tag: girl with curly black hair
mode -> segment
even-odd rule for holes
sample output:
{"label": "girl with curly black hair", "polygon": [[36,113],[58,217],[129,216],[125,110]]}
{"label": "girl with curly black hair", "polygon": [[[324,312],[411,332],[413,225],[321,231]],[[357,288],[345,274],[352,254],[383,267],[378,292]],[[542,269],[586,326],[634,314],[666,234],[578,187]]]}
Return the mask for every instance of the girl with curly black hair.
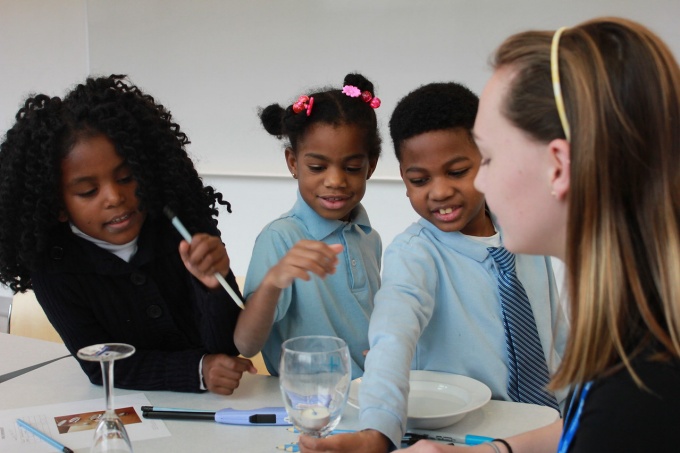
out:
{"label": "girl with curly black hair", "polygon": [[277,375],[281,344],[289,338],[304,335],[333,335],[344,339],[348,344],[352,361],[353,378],[363,374],[364,351],[368,349],[367,335],[369,318],[373,305],[373,297],[379,287],[382,246],[378,233],[372,229],[365,210],[360,203],[380,155],[380,138],[374,109],[380,106],[380,100],[374,96],[373,84],[359,74],[348,74],[341,89],[327,89],[301,97],[286,109],[274,103],[260,112],[261,123],[270,134],[289,141],[285,151],[286,164],[293,177],[298,181],[298,200],[292,209],[266,226],[257,238],[246,278],[245,296],[249,302],[237,325],[235,340],[240,352],[248,357],[262,350],[265,363],[271,375]]}
{"label": "girl with curly black hair", "polygon": [[[165,107],[119,75],[90,79],[74,88],[64,99],[41,94],[28,98],[0,147],[0,281],[17,293],[32,289],[46,314],[74,357],[80,348],[96,343],[121,342],[135,346],[137,353],[115,366],[115,384],[124,389],[194,391],[207,390],[230,395],[245,371],[254,372],[251,361],[239,357],[232,336],[240,310],[216,280],[217,271],[239,292],[217,225],[217,204],[229,205],[210,185],[205,187],[184,147],[190,142]],[[193,234],[191,244],[184,242],[162,213],[166,205],[176,212]],[[101,373],[97,363],[79,361],[92,383],[101,384]]]}

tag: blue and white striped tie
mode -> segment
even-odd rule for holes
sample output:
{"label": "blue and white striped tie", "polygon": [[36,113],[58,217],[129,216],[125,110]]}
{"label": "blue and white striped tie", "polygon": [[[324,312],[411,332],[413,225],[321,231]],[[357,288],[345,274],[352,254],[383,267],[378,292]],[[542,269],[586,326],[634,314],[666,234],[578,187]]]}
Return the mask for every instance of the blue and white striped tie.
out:
{"label": "blue and white striped tie", "polygon": [[534,316],[526,292],[518,278],[515,271],[515,256],[502,247],[489,247],[488,250],[500,269],[498,281],[509,362],[509,371],[508,392],[512,401],[537,404],[552,407],[559,411],[559,407],[553,393],[546,389],[550,379],[547,365],[538,334]]}

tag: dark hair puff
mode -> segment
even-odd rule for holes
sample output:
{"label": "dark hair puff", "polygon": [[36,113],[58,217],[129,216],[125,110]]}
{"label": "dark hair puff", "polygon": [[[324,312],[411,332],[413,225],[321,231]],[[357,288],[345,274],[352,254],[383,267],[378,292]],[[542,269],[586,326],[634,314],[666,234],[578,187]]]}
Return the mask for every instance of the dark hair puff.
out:
{"label": "dark hair puff", "polygon": [[[294,113],[292,104],[285,108],[277,104],[272,104],[260,110],[259,115],[263,126],[268,133],[281,139],[286,137],[293,152],[297,152],[298,146],[311,125],[318,123],[323,123],[335,126],[344,125],[356,126],[364,131],[366,148],[369,158],[379,158],[381,151],[381,140],[378,130],[376,115],[374,109],[360,98],[353,98],[343,94],[341,89],[325,88],[313,93],[305,94],[314,98],[314,102],[311,115],[307,116],[306,112]],[[374,85],[361,74],[351,73],[345,77],[343,86],[350,85],[355,86],[362,91],[368,91],[375,97]]]}
{"label": "dark hair puff", "polygon": [[171,207],[193,231],[212,231],[217,225],[217,204],[228,204],[212,187],[204,185],[185,149],[189,141],[166,108],[119,75],[99,78],[88,78],[84,84],[77,85],[63,100],[40,94],[29,98],[16,116],[16,121],[0,146],[0,281],[16,292],[31,289],[30,274],[40,263],[49,247],[51,232],[59,226],[58,215],[63,204],[60,195],[61,161],[78,141],[102,134],[111,140],[117,152],[128,164],[138,184],[138,195],[142,209],[146,209],[150,218],[160,216],[165,205]]}
{"label": "dark hair puff", "polygon": [[425,84],[411,92],[400,100],[392,114],[389,124],[389,128],[397,159],[401,161],[401,147],[404,141],[418,135],[432,131],[448,129],[462,128],[470,132],[473,127],[479,103],[478,97],[473,92],[463,85],[451,82]]}

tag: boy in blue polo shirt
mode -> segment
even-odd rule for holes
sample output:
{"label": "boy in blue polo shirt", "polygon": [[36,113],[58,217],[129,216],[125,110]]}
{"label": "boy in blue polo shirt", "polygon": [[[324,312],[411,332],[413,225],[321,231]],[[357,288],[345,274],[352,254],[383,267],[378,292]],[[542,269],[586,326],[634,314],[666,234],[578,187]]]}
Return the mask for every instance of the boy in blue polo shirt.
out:
{"label": "boy in blue polo shirt", "polygon": [[[409,369],[440,371],[468,376],[483,382],[492,389],[492,398],[512,401],[513,376],[511,370],[504,311],[499,290],[499,267],[491,252],[501,248],[501,235],[485,205],[484,197],[472,185],[482,160],[471,134],[479,100],[470,90],[456,83],[434,83],[416,89],[399,102],[390,121],[390,130],[408,198],[421,219],[395,238],[385,252],[382,286],[375,299],[369,330],[370,349],[359,394],[361,432],[322,439],[301,438],[302,451],[330,450],[353,451],[359,446],[365,451],[387,451],[390,445],[398,447],[406,426]],[[566,338],[566,327],[549,258],[519,255],[515,257],[517,275],[528,297],[546,367],[557,368]],[[545,392],[554,408],[566,395]]]}

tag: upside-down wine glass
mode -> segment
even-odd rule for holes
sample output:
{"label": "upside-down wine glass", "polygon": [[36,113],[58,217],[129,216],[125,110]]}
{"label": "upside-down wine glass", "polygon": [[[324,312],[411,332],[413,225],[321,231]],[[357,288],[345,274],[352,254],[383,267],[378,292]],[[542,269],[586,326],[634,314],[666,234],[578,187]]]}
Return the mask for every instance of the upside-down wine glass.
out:
{"label": "upside-down wine glass", "polygon": [[351,381],[351,366],[347,344],[342,339],[328,336],[305,336],[289,339],[282,344],[282,352],[279,370],[281,391],[285,406],[291,421],[300,432],[315,437],[325,437],[335,428],[340,421],[346,403]]}
{"label": "upside-down wine glass", "polygon": [[101,362],[102,377],[106,398],[106,411],[100,419],[95,432],[90,453],[132,453],[133,451],[129,437],[122,421],[115,412],[113,397],[113,384],[114,378],[113,371],[114,361],[126,358],[134,354],[135,348],[131,345],[119,343],[104,343],[90,346],[80,349],[77,354],[81,360]]}

